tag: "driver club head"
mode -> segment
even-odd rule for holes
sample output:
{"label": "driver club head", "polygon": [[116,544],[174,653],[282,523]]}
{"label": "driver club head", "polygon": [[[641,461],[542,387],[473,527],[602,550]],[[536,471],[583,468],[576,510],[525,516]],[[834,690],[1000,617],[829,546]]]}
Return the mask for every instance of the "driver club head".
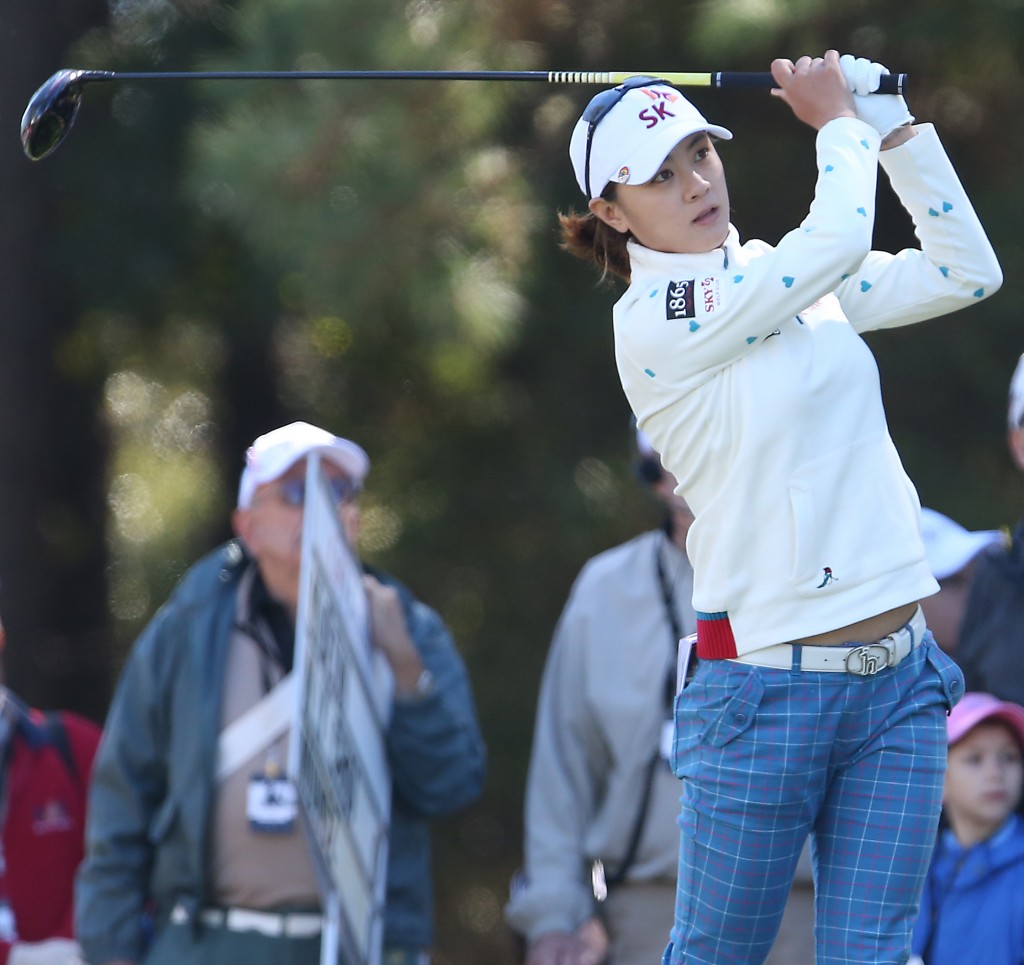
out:
{"label": "driver club head", "polygon": [[21,126],[21,138],[23,149],[28,158],[34,161],[42,159],[54,151],[68,134],[79,111],[83,83],[103,73],[76,69],[63,69],[52,75],[34,94],[28,104],[23,116]]}

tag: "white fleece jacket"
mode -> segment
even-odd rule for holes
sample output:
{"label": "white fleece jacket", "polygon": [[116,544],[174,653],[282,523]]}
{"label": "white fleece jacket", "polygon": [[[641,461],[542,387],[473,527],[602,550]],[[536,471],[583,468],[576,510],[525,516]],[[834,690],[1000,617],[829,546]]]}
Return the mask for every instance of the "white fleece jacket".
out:
{"label": "white fleece jacket", "polygon": [[[614,308],[616,358],[622,384],[634,412],[696,516],[687,545],[695,570],[694,605],[700,619],[700,654],[722,658],[841,627],[936,592],[919,533],[919,500],[888,434],[876,363],[860,332],[912,323],[957,310],[992,294],[1003,280],[995,254],[931,125],[919,125],[917,137],[880,154],[878,133],[857,119],[838,118],[823,126],[816,138],[818,176],[814,199],[805,220],[774,247],[758,240],[741,244],[733,226],[723,247],[704,254],[659,253],[630,241],[632,283]],[[870,250],[879,162],[914,222],[921,248],[892,254]]]}

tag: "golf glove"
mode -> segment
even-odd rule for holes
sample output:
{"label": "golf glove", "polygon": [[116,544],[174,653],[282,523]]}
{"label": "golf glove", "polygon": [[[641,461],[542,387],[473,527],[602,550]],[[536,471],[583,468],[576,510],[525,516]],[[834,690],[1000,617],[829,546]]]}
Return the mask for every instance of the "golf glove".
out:
{"label": "golf glove", "polygon": [[840,66],[854,96],[855,108],[858,118],[875,128],[883,139],[897,128],[905,124],[912,123],[916,118],[910,113],[902,94],[874,94],[878,88],[881,75],[888,72],[884,65],[846,54],[840,57]]}

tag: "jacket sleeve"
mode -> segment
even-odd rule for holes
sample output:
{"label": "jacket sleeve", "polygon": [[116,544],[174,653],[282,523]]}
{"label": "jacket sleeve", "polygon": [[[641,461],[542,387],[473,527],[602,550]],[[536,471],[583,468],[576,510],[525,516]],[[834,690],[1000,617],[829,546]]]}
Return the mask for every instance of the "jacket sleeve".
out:
{"label": "jacket sleeve", "polygon": [[523,882],[512,894],[505,914],[510,925],[532,941],[551,931],[571,932],[593,913],[593,895],[585,874],[585,835],[593,820],[601,790],[601,776],[611,765],[595,738],[598,729],[593,725],[587,705],[585,659],[588,635],[584,611],[574,604],[575,588],[557,626],[542,678],[526,791]]}
{"label": "jacket sleeve", "polygon": [[76,880],[76,934],[88,961],[97,965],[114,959],[139,960],[143,942],[142,924],[152,860],[151,834],[156,813],[166,794],[166,696],[171,688],[159,686],[161,645],[168,632],[167,609],[158,614],[137,642],[119,680],[93,769],[86,829],[86,855]]}
{"label": "jacket sleeve", "polygon": [[[667,380],[685,394],[751,351],[783,321],[792,319],[819,299],[835,290],[845,276],[856,271],[870,251],[875,209],[880,138],[874,130],[854,118],[837,118],[822,127],[816,138],[817,177],[813,201],[801,224],[786,234],[775,247],[756,240],[743,245],[739,262],[729,260],[727,249],[691,256],[644,254],[655,265],[661,263],[650,281],[635,282],[614,309],[617,357],[642,385],[648,377]],[[666,299],[679,280],[669,282],[664,274],[670,270],[690,274],[690,285],[707,291],[709,302],[695,295],[690,324],[666,320]]]}
{"label": "jacket sleeve", "polygon": [[387,753],[395,791],[412,811],[424,817],[435,817],[450,814],[467,806],[478,798],[482,790],[486,764],[486,752],[479,726],[467,671],[446,626],[435,611],[410,597],[407,590],[399,585],[409,633],[426,667],[434,677],[434,689],[425,697],[395,700],[386,738]]}
{"label": "jacket sleeve", "polygon": [[872,251],[857,270],[836,290],[845,314],[859,332],[909,324],[956,311],[993,294],[1001,286],[1002,274],[998,261],[972,205],[931,124],[919,125],[917,135],[898,147],[880,153],[879,158],[896,194],[912,218],[921,249],[906,249],[896,254]]}

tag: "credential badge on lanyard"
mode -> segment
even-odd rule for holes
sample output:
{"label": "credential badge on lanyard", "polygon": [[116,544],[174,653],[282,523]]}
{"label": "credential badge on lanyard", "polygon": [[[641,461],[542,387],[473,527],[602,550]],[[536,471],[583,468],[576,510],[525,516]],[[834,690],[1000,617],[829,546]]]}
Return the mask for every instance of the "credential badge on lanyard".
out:
{"label": "credential badge on lanyard", "polygon": [[292,783],[283,773],[280,765],[274,757],[270,757],[261,773],[254,774],[249,781],[247,792],[247,815],[250,829],[256,833],[271,834],[286,834],[294,828],[297,811],[297,791]]}

